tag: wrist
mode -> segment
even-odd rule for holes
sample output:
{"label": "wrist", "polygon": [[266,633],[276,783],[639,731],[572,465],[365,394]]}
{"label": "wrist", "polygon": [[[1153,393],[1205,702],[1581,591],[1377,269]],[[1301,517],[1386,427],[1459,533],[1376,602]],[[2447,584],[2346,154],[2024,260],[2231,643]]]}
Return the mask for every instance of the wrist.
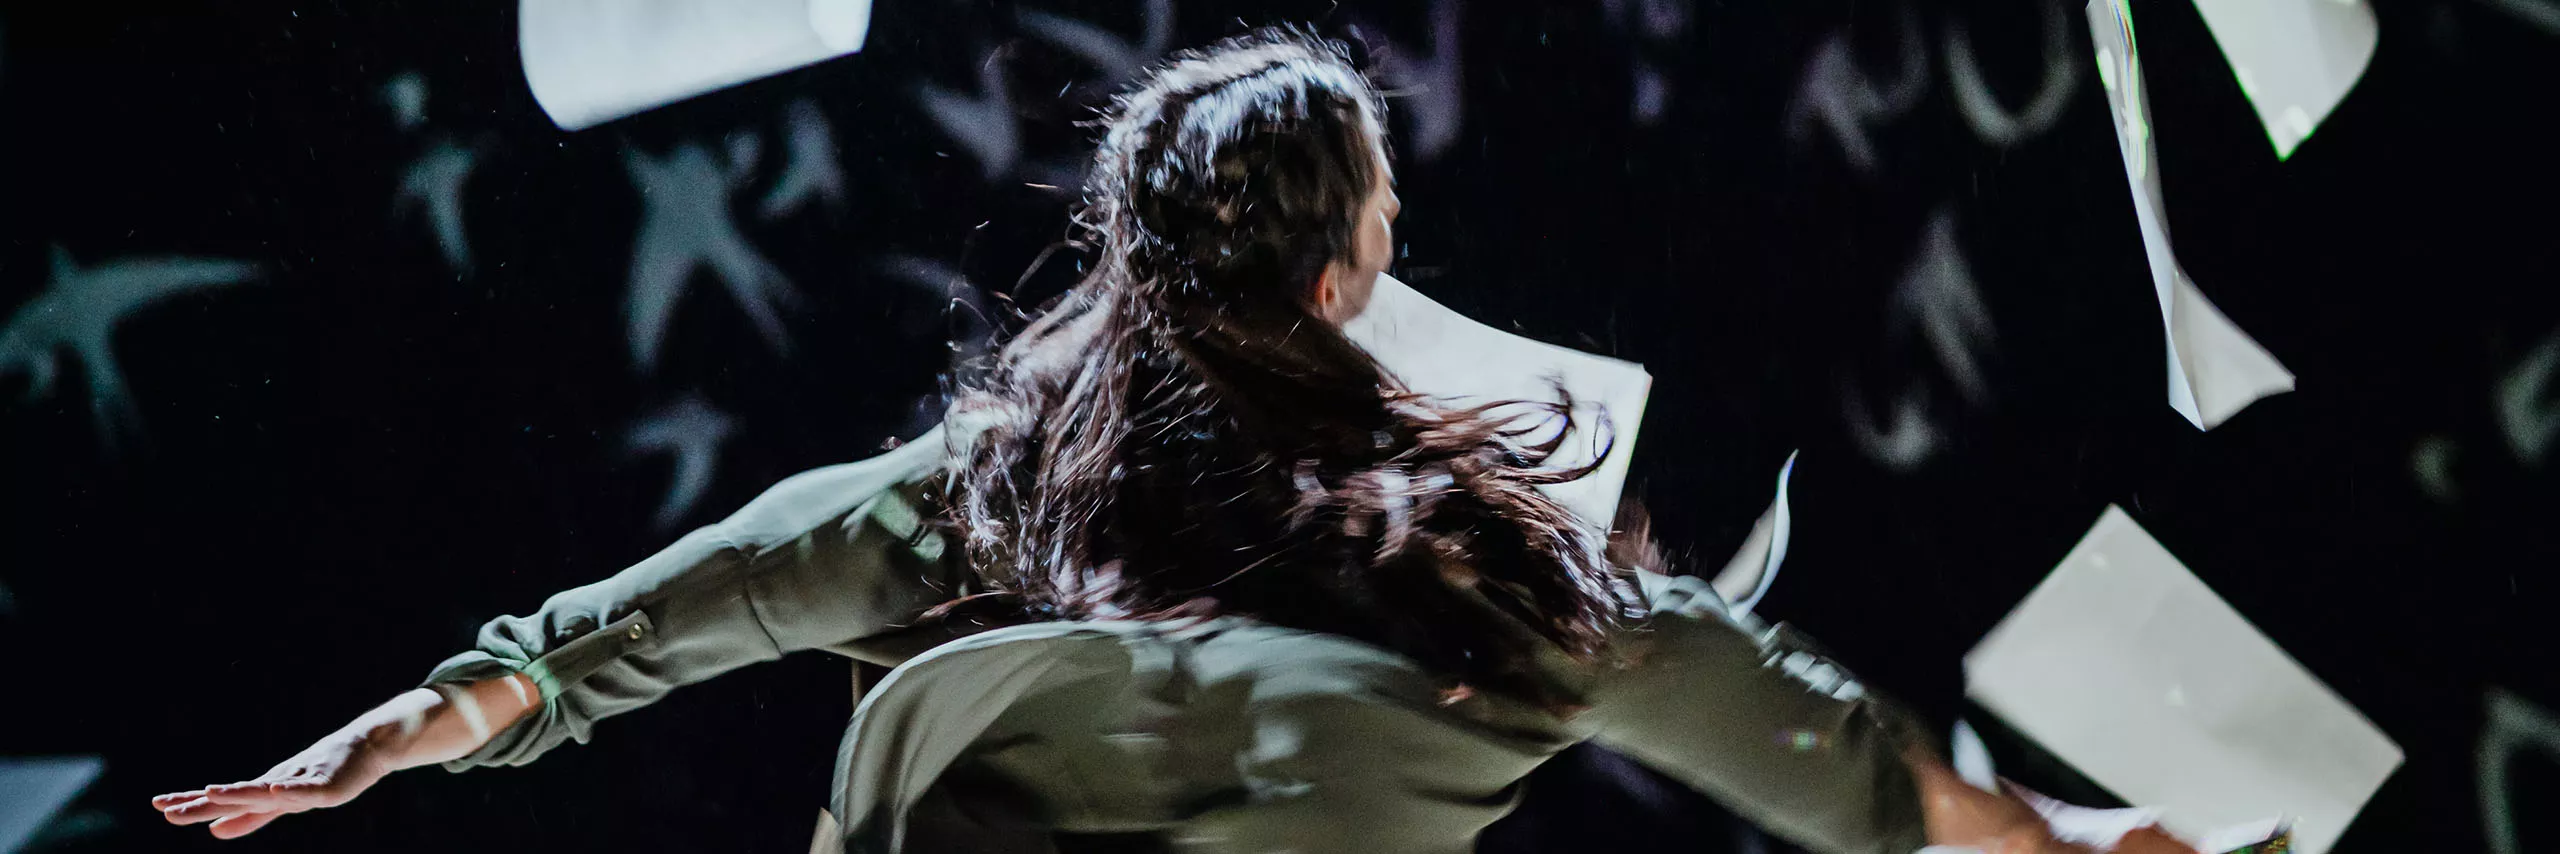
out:
{"label": "wrist", "polygon": [[2049,841],[2049,829],[2041,815],[2025,803],[2006,795],[1977,788],[1932,754],[1914,750],[1903,757],[1913,776],[1922,809],[1923,822],[1930,842],[1945,845],[1981,845],[1996,840],[2004,844]]}
{"label": "wrist", "polygon": [[421,688],[405,692],[359,717],[332,737],[344,740],[359,752],[384,763],[393,770],[431,762],[411,760],[411,756],[425,736],[430,717],[445,700],[431,689]]}

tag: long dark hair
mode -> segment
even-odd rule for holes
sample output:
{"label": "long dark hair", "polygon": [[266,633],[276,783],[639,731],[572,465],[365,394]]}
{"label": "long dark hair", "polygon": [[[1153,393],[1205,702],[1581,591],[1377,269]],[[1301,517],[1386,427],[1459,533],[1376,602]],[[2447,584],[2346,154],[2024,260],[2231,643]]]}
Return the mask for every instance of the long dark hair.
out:
{"label": "long dark hair", "polygon": [[1604,537],[1535,489],[1589,473],[1544,467],[1570,425],[1570,406],[1501,402],[1459,409],[1411,393],[1317,312],[1314,290],[1327,265],[1352,255],[1364,204],[1382,176],[1374,157],[1384,105],[1339,45],[1295,30],[1265,30],[1178,55],[1114,104],[1076,221],[1099,256],[1089,277],[1010,342],[955,403],[951,418],[968,442],[944,501],[988,600],[1038,619],[1167,618],[1229,614],[1362,639],[1407,655],[1450,680],[1450,691],[1485,689],[1557,707],[1571,703],[1543,681],[1534,660],[1555,650],[1585,662],[1608,658],[1609,638],[1634,601],[1627,579],[1603,557]]}

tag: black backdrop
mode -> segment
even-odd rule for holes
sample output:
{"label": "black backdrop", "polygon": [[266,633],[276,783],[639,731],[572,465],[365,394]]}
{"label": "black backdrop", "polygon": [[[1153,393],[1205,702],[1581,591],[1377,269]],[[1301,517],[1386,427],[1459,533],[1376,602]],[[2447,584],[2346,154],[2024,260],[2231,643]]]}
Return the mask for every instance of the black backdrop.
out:
{"label": "black backdrop", "polygon": [[[1945,720],[1962,711],[1959,656],[2065,552],[2106,503],[2122,504],[2230,601],[2409,750],[2341,851],[2480,849],[2475,750],[2491,689],[2560,707],[2552,660],[2553,477],[2526,452],[2555,401],[2531,366],[2560,321],[2550,120],[2560,35],[2538,2],[2376,2],[2383,39],[2365,79],[2293,158],[2279,164],[2192,5],[2136,0],[2170,218],[2184,266],[2227,314],[2299,374],[2299,386],[2201,434],[2166,408],[2158,316],[2096,75],[2077,72],[2051,126],[2006,147],[1973,132],[1949,90],[1950,29],[1965,28],[1984,79],[2014,106],[2047,74],[2045,14],[2064,15],[2068,63],[2090,62],[2078,4],[1643,1],[1540,4],[1180,3],[1172,42],[1195,45],[1253,23],[1303,19],[1364,41],[1397,90],[1401,277],[1463,311],[1528,335],[1645,362],[1657,381],[1634,466],[1666,537],[1712,572],[1761,512],[1779,461],[1796,448],[1794,552],[1762,612],[1798,623],[1869,677]],[[0,756],[102,754],[107,772],[39,844],[58,851],[211,849],[144,810],[148,794],[251,776],[459,650],[480,621],[619,568],[798,469],[859,457],[932,421],[950,337],[980,329],[948,303],[1039,299],[1073,280],[1062,220],[1089,109],[1111,81],[1022,24],[1025,9],[1072,15],[1139,43],[1146,2],[883,2],[864,52],[574,134],[557,131],[533,104],[517,62],[512,4],[255,2],[212,5],[11,4],[0,24],[0,301],[18,314],[1,346],[1,632],[9,685]],[[351,808],[281,821],[237,850],[431,850],[478,843],[576,850],[800,850],[849,704],[842,662],[818,657],[755,668],[681,694],[525,769],[400,775]],[[684,197],[788,278],[780,346],[708,268],[687,278],[653,365],[639,367],[627,312],[636,241],[649,223],[633,164],[686,161],[730,172],[728,196]],[[1488,851],[1757,846],[1699,800],[1588,752],[1547,773]],[[98,326],[100,303],[39,316],[58,250],[102,289],[167,255],[245,261],[256,275],[117,313],[111,348],[45,350],[28,331]],[[1911,106],[1842,127],[1790,119],[1824,90],[1818,57],[1834,39],[1881,89],[1915,61]],[[933,119],[920,86],[972,94],[986,62],[1003,69],[1021,148],[1008,165]],[[844,192],[759,210],[794,167],[793,130],[827,132]],[[1955,237],[1972,291],[1897,291],[1935,222]],[[2560,838],[2540,817],[2553,765],[2517,765],[2525,850]],[[91,409],[99,353],[111,353],[135,416],[112,426]],[[438,242],[436,203],[454,203],[467,265]],[[680,500],[688,465],[709,474],[694,501]]]}

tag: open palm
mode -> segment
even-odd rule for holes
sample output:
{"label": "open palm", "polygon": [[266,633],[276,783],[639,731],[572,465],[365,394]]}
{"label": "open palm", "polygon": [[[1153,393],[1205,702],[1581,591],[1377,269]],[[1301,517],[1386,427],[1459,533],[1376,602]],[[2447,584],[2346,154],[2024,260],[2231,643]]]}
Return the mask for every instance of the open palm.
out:
{"label": "open palm", "polygon": [[211,822],[209,830],[215,838],[232,839],[251,833],[282,815],[341,805],[357,797],[391,770],[378,756],[370,740],[362,733],[339,733],[326,737],[253,779],[157,796],[152,802],[172,824],[187,825]]}

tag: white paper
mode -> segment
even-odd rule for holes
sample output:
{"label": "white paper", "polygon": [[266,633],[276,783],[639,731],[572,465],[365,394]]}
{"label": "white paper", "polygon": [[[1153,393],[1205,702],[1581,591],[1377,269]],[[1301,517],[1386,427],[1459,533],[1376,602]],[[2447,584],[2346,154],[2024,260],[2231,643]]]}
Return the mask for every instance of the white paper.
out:
{"label": "white paper", "polygon": [[2403,757],[2397,745],[2225,603],[2120,509],[2110,506],[2067,558],[1965,657],[1969,697],[2126,802],[2160,809],[2164,828],[2191,839],[2279,815],[2293,818],[2297,849],[2308,854],[2324,853]]}
{"label": "white paper", "polygon": [[2111,0],[2092,0],[2086,8],[2103,84],[2109,99],[2165,331],[2171,406],[2201,429],[2212,429],[2257,399],[2294,388],[2293,374],[2210,303],[2177,263],[2168,233],[2141,68],[2130,23]]}
{"label": "white paper", "polygon": [[[1557,381],[1574,397],[1575,431],[1551,463],[1561,466],[1586,464],[1607,438],[1614,442],[1598,470],[1581,479],[1542,487],[1546,494],[1593,524],[1604,527],[1612,524],[1652,380],[1640,365],[1540,342],[1477,323],[1382,273],[1365,309],[1342,326],[1345,333],[1414,391],[1465,405],[1509,399],[1555,402]],[[1604,409],[1611,431],[1599,433]]]}
{"label": "white paper", "polygon": [[2281,363],[2218,310],[2179,268],[2167,313],[2173,388],[2184,387],[2183,404],[2173,404],[2196,425],[2210,430],[2259,399],[2294,389],[2294,377]]}
{"label": "white paper", "polygon": [[1792,451],[1779,472],[1775,497],[1723,569],[1714,576],[1710,585],[1736,612],[1750,613],[1771,588],[1782,566],[1791,538],[1791,512],[1788,499],[1788,488],[1797,454]]}
{"label": "white paper", "polygon": [[520,50],[527,80],[538,104],[563,130],[578,130],[742,83],[859,51],[868,35],[871,0],[521,0],[519,7]]}
{"label": "white paper", "polygon": [[2370,62],[2378,44],[2377,18],[2364,0],[2194,0],[2197,7],[2266,130],[2280,160],[2289,156],[2355,85]]}

